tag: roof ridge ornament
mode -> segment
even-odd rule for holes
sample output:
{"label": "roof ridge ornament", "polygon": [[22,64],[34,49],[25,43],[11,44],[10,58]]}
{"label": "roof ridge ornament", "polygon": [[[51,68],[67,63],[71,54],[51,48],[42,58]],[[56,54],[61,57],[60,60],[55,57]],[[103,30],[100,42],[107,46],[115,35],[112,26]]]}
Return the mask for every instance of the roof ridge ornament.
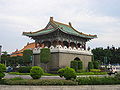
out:
{"label": "roof ridge ornament", "polygon": [[50,21],[53,21],[53,17],[50,17]]}
{"label": "roof ridge ornament", "polygon": [[69,26],[72,27],[71,21],[70,23],[69,21]]}

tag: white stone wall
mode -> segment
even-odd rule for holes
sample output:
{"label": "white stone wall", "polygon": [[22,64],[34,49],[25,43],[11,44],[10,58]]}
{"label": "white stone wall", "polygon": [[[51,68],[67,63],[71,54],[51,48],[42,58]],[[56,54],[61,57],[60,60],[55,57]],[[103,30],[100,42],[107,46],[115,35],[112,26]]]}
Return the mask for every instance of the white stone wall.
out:
{"label": "white stone wall", "polygon": [[[52,46],[50,47],[50,51],[53,52],[61,52],[72,53],[79,54],[92,55],[92,52],[87,50],[85,50],[78,48],[78,49],[74,47],[74,48],[71,47],[67,48],[66,46],[62,47],[61,45],[57,45],[56,47]],[[36,54],[40,53],[40,49],[42,48],[35,48],[34,50],[33,48],[33,53]],[[47,48],[49,47],[44,47]]]}

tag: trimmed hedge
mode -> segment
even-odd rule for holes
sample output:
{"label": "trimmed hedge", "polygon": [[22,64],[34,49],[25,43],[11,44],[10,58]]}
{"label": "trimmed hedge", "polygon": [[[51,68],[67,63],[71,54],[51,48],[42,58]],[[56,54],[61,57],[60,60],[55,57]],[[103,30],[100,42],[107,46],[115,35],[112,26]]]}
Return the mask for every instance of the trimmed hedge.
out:
{"label": "trimmed hedge", "polygon": [[77,78],[76,81],[77,81],[79,85],[109,85],[120,84],[120,80],[117,79],[113,77],[79,77],[81,78]]}
{"label": "trimmed hedge", "polygon": [[78,70],[82,70],[83,69],[83,65],[82,61],[78,61]]}
{"label": "trimmed hedge", "polygon": [[76,74],[75,70],[69,67],[64,67],[66,68],[62,68],[58,70],[58,73],[60,77],[63,77],[67,80],[75,79],[76,78]]}
{"label": "trimmed hedge", "polygon": [[71,63],[70,67],[74,69],[76,72],[78,69],[78,61],[74,60],[75,61],[71,61]]}
{"label": "trimmed hedge", "polygon": [[40,62],[46,64],[50,61],[51,57],[51,53],[49,48],[42,48],[40,54]]}
{"label": "trimmed hedge", "polygon": [[38,66],[33,66],[31,70],[30,71],[30,76],[34,79],[38,79],[42,77],[40,76],[42,76],[44,72],[42,68]]}
{"label": "trimmed hedge", "polygon": [[30,71],[32,67],[28,66],[23,66],[25,67],[20,67],[18,70],[19,73],[30,73]]}
{"label": "trimmed hedge", "polygon": [[73,60],[75,61],[71,61],[70,66],[72,68],[76,71],[84,69],[83,68],[83,66],[82,61],[81,61]]}
{"label": "trimmed hedge", "polygon": [[6,79],[4,82],[4,84],[11,85],[78,85],[78,83],[74,81],[68,80],[52,79],[48,79],[36,80],[28,80],[30,79],[26,80],[28,79],[20,80],[16,80]]}

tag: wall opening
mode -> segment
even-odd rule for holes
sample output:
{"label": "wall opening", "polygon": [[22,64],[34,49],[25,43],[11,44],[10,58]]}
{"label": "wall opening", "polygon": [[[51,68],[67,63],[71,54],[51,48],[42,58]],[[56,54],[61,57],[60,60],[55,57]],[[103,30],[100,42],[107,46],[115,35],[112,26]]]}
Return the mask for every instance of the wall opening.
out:
{"label": "wall opening", "polygon": [[80,61],[80,58],[77,57],[73,60]]}

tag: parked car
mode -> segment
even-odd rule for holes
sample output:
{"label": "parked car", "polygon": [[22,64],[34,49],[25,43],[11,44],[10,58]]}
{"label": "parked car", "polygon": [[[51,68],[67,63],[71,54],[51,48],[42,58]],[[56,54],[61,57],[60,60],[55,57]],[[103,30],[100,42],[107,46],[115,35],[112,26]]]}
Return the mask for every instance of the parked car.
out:
{"label": "parked car", "polygon": [[9,65],[6,69],[6,71],[7,73],[12,71],[14,69],[10,66]]}
{"label": "parked car", "polygon": [[110,68],[108,68],[108,73],[109,75],[114,74],[120,73],[120,67],[114,66]]}

